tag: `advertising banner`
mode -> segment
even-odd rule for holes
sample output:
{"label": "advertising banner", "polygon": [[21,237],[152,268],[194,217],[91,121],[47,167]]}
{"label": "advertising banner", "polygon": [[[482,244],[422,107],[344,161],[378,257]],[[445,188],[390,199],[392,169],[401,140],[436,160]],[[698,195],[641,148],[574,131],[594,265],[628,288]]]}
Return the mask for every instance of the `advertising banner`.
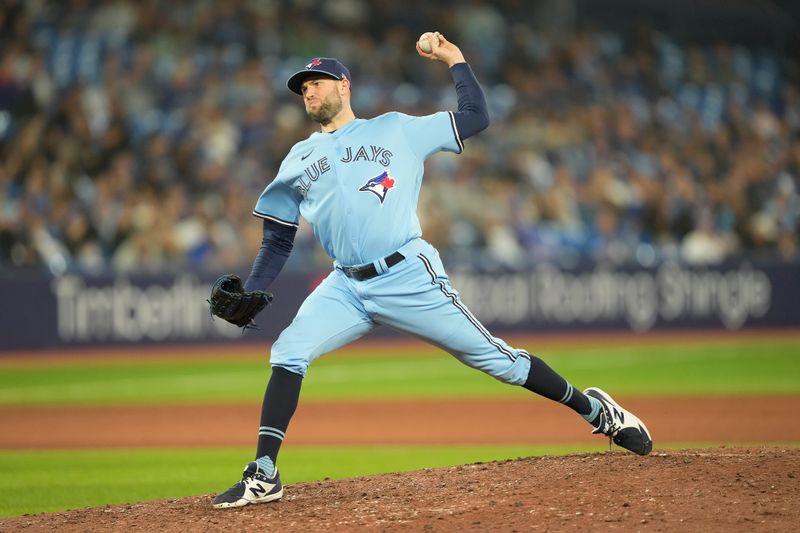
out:
{"label": "advertising banner", "polygon": [[[719,269],[690,269],[677,265],[663,265],[656,269],[613,270],[601,268],[565,270],[546,263],[526,272],[491,273],[468,271],[451,272],[451,281],[473,313],[488,329],[514,333],[573,330],[622,330],[645,331],[674,328],[725,328],[730,330],[769,326],[800,326],[800,316],[796,302],[800,302],[800,268],[796,265],[755,266],[745,263]],[[0,284],[7,299],[2,308],[0,346],[2,350],[32,348],[75,347],[92,345],[252,341],[261,339],[271,342],[290,322],[303,300],[322,278],[283,274],[271,288],[277,297],[272,305],[258,316],[258,330],[243,330],[210,316],[206,300],[213,280],[192,274],[85,278],[80,276],[0,278]],[[378,334],[393,334],[379,327]]]}

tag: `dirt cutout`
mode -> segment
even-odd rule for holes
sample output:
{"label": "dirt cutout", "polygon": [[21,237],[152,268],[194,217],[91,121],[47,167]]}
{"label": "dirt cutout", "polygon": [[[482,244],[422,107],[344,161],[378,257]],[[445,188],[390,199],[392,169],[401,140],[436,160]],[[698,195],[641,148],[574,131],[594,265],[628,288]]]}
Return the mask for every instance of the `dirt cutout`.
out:
{"label": "dirt cutout", "polygon": [[712,449],[657,452],[645,458],[621,452],[521,459],[342,480],[288,485],[283,501],[220,511],[210,508],[211,495],[19,517],[0,521],[0,531],[63,532],[110,531],[160,531],[164,532],[225,531],[464,531],[796,531],[800,515],[800,449],[760,448],[718,448]]}
{"label": "dirt cutout", "polygon": [[[453,399],[302,402],[288,432],[286,445],[420,445],[503,443],[510,444],[531,444],[596,443],[601,442],[585,422],[562,405],[531,397],[522,399]],[[0,427],[14,429],[0,432],[0,449],[65,449],[133,447],[254,446],[260,406],[254,402],[248,405],[182,406],[0,407]],[[615,398],[646,422],[657,446],[668,443],[738,444],[800,442],[800,423],[791,423],[800,411],[800,396],[640,397],[621,397]]]}

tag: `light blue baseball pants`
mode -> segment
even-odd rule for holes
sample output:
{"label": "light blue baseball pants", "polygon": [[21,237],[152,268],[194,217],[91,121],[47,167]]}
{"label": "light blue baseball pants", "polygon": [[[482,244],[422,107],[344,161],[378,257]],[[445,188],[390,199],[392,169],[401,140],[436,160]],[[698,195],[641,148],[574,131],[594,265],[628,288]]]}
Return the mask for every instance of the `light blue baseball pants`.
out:
{"label": "light blue baseball pants", "polygon": [[510,347],[502,340],[492,336],[467,308],[451,285],[436,249],[422,239],[414,239],[398,250],[406,258],[382,274],[367,280],[359,281],[349,278],[339,269],[334,269],[303,303],[293,321],[281,334],[272,347],[270,363],[304,376],[313,360],[360,338],[379,325],[386,325],[424,340],[447,351],[464,364],[482,371],[505,383],[520,385],[525,384],[530,367],[530,356],[526,351]]}

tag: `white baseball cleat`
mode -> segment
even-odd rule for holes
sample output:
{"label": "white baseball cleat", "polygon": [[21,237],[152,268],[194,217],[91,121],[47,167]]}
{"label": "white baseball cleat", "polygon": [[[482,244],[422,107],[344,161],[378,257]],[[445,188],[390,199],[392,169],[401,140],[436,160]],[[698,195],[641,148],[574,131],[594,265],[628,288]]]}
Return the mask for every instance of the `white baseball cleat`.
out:
{"label": "white baseball cleat", "polygon": [[264,503],[279,500],[283,494],[283,488],[277,468],[274,477],[268,478],[259,468],[256,462],[251,462],[246,465],[241,480],[224,492],[216,496],[213,501],[213,508],[241,507],[249,504]]}
{"label": "white baseball cleat", "polygon": [[606,393],[599,388],[592,387],[585,389],[584,394],[600,401],[602,408],[598,425],[591,433],[607,435],[617,445],[640,455],[648,455],[652,449],[652,439],[646,427],[642,421],[630,412],[623,408]]}

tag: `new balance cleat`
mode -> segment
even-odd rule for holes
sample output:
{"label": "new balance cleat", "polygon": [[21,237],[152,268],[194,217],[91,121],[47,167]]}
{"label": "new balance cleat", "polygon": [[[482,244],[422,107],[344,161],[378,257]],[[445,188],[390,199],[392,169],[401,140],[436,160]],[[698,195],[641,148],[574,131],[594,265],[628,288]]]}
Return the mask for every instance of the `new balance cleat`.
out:
{"label": "new balance cleat", "polygon": [[220,508],[239,507],[250,504],[263,503],[278,500],[282,497],[283,489],[279,474],[276,468],[274,477],[268,478],[255,462],[250,462],[246,466],[241,480],[224,492],[216,496],[213,501],[213,508]]}
{"label": "new balance cleat", "polygon": [[604,434],[616,444],[621,447],[640,455],[648,455],[652,449],[652,439],[646,427],[642,421],[630,412],[623,408],[606,393],[598,388],[591,387],[585,390],[584,394],[600,401],[602,406],[598,426],[594,428],[592,434]]}

